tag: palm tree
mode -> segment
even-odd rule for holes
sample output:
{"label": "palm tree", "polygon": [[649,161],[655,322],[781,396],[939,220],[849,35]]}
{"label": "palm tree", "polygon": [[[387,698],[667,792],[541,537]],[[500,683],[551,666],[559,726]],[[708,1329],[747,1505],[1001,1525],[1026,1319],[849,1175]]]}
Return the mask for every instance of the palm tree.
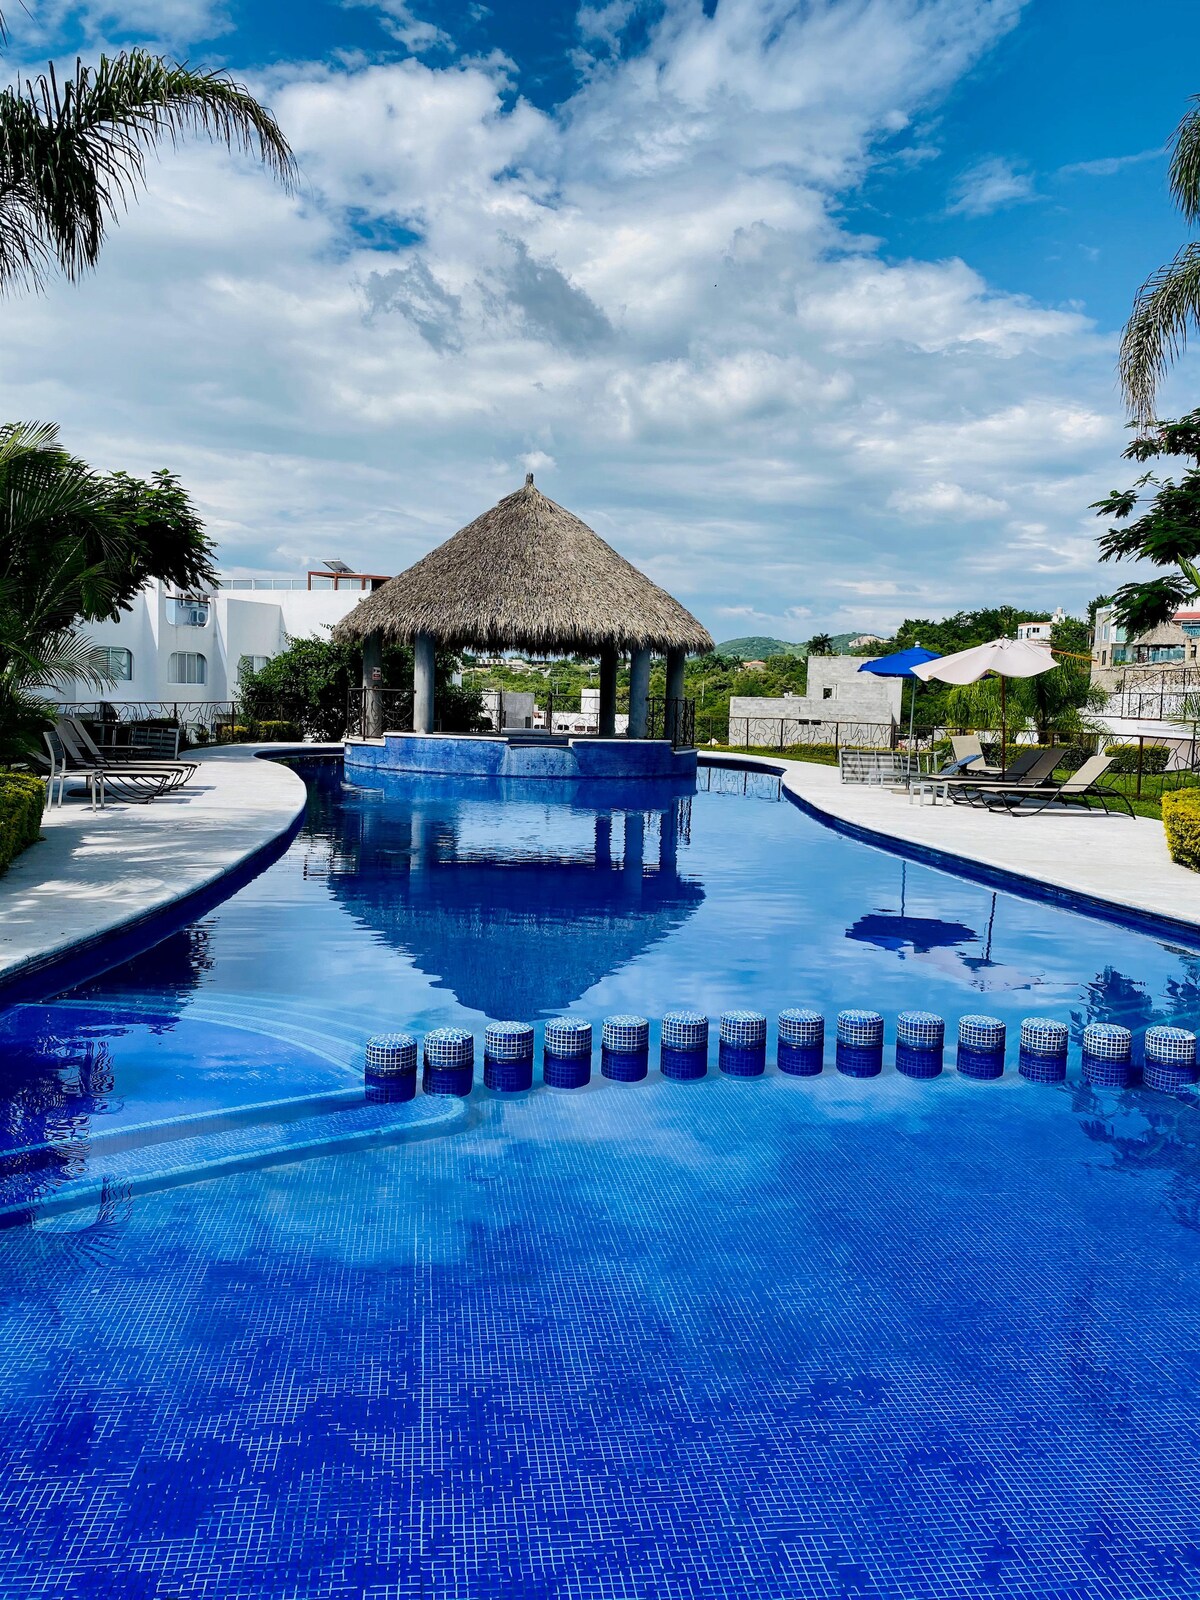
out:
{"label": "palm tree", "polygon": [[48,694],[79,680],[99,690],[112,685],[108,656],[77,628],[78,623],[117,615],[150,577],[162,578],[187,592],[212,580],[212,548],[184,491],[170,474],[159,473],[148,483],[120,474],[100,475],[62,448],[54,425],[24,423],[0,426],[0,764],[38,745],[48,720]]}
{"label": "palm tree", "polygon": [[291,149],[271,113],[226,72],[200,72],[135,48],[114,57],[102,56],[94,68],[77,62],[74,76],[61,84],[51,64],[46,73],[0,91],[0,292],[18,285],[40,287],[55,265],[71,280],[96,265],[108,225],[145,183],[145,155],[165,140],[174,145],[186,134],[198,133],[255,156],[289,189],[296,173]]}
{"label": "palm tree", "polygon": [[[1139,290],[1122,340],[1118,370],[1122,391],[1134,419],[1143,426],[1154,419],[1157,388],[1178,355],[1185,349],[1189,330],[1200,326],[1200,241],[1191,241],[1178,252],[1173,261],[1155,271]],[[1200,222],[1200,96],[1195,96],[1170,141],[1171,157],[1169,173],[1170,193],[1189,224]]]}

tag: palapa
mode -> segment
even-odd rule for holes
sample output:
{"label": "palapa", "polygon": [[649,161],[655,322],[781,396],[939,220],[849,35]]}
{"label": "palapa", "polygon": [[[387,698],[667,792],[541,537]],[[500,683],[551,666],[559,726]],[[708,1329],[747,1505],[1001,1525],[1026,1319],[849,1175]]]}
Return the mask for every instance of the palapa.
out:
{"label": "palapa", "polygon": [[584,522],[542,494],[529,474],[522,486],[406,570],[370,594],[334,628],[334,639],[357,643],[375,633],[394,643],[407,643],[420,633],[449,648],[472,646],[554,653],[597,652],[602,649],[704,652],[713,649],[713,638],[680,603],[616,552]]}

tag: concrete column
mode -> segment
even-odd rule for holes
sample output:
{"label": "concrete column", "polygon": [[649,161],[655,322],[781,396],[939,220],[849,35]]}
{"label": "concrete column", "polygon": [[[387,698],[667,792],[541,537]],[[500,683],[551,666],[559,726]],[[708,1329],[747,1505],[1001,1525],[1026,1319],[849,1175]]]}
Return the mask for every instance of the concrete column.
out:
{"label": "concrete column", "polygon": [[416,634],[413,645],[414,673],[413,731],[420,735],[434,732],[435,704],[435,646],[432,638],[425,634]]}
{"label": "concrete column", "polygon": [[666,653],[666,672],[665,695],[667,701],[664,732],[666,737],[674,740],[676,733],[676,722],[680,709],[679,703],[684,699],[684,683],[686,652],[678,648]]}
{"label": "concrete column", "polygon": [[634,739],[643,739],[647,737],[648,717],[648,695],[651,661],[650,649],[639,649],[632,652],[630,664],[630,702],[628,736]]}
{"label": "concrete column", "polygon": [[615,734],[616,694],[618,655],[615,647],[604,647],[600,653],[600,670],[598,732],[600,736],[612,738]]}
{"label": "concrete column", "polygon": [[378,738],[383,733],[382,689],[382,636],[377,632],[362,639],[363,737]]}

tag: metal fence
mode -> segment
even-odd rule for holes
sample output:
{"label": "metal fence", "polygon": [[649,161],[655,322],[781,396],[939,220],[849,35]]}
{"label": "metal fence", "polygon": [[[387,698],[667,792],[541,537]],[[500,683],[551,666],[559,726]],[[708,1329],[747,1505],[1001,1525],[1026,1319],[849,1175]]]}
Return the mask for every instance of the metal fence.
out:
{"label": "metal fence", "polygon": [[413,727],[413,689],[387,689],[369,690],[359,687],[350,689],[348,697],[346,733],[348,737],[364,738],[374,736],[368,725],[368,695],[376,697],[379,703],[380,731],[397,732],[410,732]]}
{"label": "metal fence", "polygon": [[1178,668],[1164,671],[1130,671],[1123,673],[1110,695],[1106,710],[1107,714],[1135,720],[1166,720],[1179,715],[1200,701],[1200,668]]}

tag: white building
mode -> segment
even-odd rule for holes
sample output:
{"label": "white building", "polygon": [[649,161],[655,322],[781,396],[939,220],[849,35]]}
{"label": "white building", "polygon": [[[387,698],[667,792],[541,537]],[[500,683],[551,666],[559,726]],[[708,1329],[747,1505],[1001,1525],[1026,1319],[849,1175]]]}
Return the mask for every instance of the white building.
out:
{"label": "white building", "polygon": [[169,705],[230,703],[236,696],[243,662],[259,669],[293,639],[317,637],[351,611],[368,591],[389,580],[381,575],[353,573],[341,563],[329,564],[335,570],[308,573],[304,578],[222,577],[212,591],[186,596],[156,580],[145,586],[130,609],[116,620],[84,624],[79,630],[107,652],[108,666],[116,682],[102,693],[82,682],[60,697],[63,703],[132,702]]}
{"label": "white building", "polygon": [[1050,619],[1027,622],[1017,624],[1016,633],[1018,640],[1050,645],[1053,627],[1066,619],[1066,614],[1062,607],[1058,607]]}

